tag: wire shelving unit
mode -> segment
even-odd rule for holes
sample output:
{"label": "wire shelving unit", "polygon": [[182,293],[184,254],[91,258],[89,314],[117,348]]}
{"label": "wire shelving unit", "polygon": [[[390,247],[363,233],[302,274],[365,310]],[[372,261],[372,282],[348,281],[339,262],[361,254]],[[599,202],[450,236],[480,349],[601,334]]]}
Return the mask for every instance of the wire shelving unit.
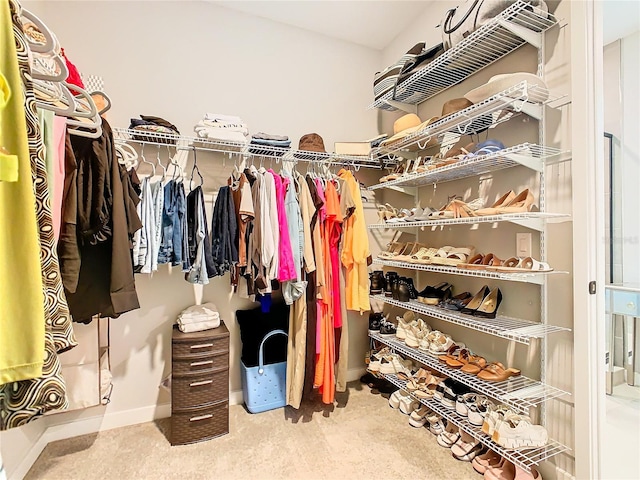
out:
{"label": "wire shelving unit", "polygon": [[398,109],[393,101],[411,105],[416,105],[430,98],[446,89],[459,83],[497,60],[514,51],[526,43],[530,43],[539,48],[542,43],[543,33],[558,22],[554,16],[523,1],[517,1],[496,17],[470,35],[465,39],[420,70],[414,73],[397,87],[395,100],[391,90],[369,105],[368,109],[377,108],[392,111]]}
{"label": "wire shelving unit", "polygon": [[[473,425],[469,422],[468,418],[457,413],[454,409],[450,409],[441,404],[437,399],[421,399],[414,396],[415,399],[458,427],[479,441],[488,448],[494,451],[526,471],[530,471],[534,467],[556,455],[570,450],[570,448],[552,439],[543,447],[521,450],[510,450],[502,447],[491,440],[491,438],[482,431],[480,426]],[[406,382],[393,375],[384,374],[383,377],[401,389],[406,390]]]}
{"label": "wire shelving unit", "polygon": [[424,304],[414,300],[403,302],[381,295],[371,295],[372,300],[381,301],[388,304],[451,323],[463,326],[478,331],[524,344],[529,345],[532,339],[542,338],[550,334],[563,331],[571,331],[567,328],[554,326],[522,319],[498,315],[495,319],[486,319],[460,313],[459,312]]}

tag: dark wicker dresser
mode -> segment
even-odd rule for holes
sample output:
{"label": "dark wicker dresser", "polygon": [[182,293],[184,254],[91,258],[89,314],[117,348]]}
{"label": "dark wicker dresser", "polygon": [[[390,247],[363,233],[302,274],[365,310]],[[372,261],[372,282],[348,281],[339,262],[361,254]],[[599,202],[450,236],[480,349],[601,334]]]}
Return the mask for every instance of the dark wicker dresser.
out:
{"label": "dark wicker dresser", "polygon": [[193,333],[182,333],[175,325],[172,337],[172,384],[171,389],[172,405],[171,428],[171,445],[189,444],[214,438],[229,433],[229,332],[222,320],[219,328]]}

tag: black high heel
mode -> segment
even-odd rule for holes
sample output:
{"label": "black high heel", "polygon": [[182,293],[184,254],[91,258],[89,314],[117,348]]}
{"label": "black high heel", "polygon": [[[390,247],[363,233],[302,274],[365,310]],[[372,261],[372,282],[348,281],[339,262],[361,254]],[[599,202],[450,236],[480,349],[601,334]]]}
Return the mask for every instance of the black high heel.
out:
{"label": "black high heel", "polygon": [[489,286],[485,285],[475,295],[464,308],[460,309],[461,313],[473,315],[474,312],[481,306],[484,299],[490,292]]}
{"label": "black high heel", "polygon": [[429,286],[425,287],[422,291],[417,293],[417,297],[419,302],[431,305],[436,305],[446,297],[451,297],[452,285],[446,282],[442,282],[434,286]]}
{"label": "black high heel", "polygon": [[497,312],[497,310],[502,300],[502,294],[499,288],[495,288],[483,299],[482,303],[478,309],[473,312],[473,315],[479,317],[493,319],[495,319]]}

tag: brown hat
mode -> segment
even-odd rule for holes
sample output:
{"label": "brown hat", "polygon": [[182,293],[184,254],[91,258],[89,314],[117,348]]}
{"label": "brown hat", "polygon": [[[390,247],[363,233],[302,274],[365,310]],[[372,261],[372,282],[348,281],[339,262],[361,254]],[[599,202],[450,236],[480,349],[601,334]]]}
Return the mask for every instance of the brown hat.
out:
{"label": "brown hat", "polygon": [[299,142],[299,150],[304,151],[326,153],[323,140],[321,136],[315,133],[310,133],[302,136]]}
{"label": "brown hat", "polygon": [[466,98],[454,98],[456,99],[449,100],[443,104],[441,118],[445,117],[452,114],[465,109],[473,105],[471,101]]}

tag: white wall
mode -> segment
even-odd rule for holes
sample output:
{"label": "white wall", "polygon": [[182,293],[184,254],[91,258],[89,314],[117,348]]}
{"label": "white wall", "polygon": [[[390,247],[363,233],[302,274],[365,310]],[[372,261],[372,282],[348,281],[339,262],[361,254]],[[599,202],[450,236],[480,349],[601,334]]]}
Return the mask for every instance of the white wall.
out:
{"label": "white wall", "polygon": [[[334,141],[367,139],[375,134],[375,113],[364,110],[370,99],[371,76],[380,62],[378,51],[202,2],[24,2],[25,6],[33,11],[55,32],[68,55],[83,73],[101,75],[114,105],[108,116],[112,126],[128,127],[129,118],[142,114],[158,115],[176,124],[183,134],[192,135],[192,127],[206,111],[240,115],[248,124],[251,132],[262,131],[289,135],[295,147],[301,135],[314,131],[323,136],[327,150],[332,151]],[[170,369],[170,328],[180,310],[194,303],[194,288],[184,280],[181,272],[162,266],[154,276],[135,277],[141,308],[112,321],[111,336],[114,387],[110,405],[80,412],[66,413],[38,421],[27,427],[2,434],[2,455],[10,476],[36,458],[25,458],[34,443],[44,447],[46,438],[59,438],[129,423],[148,421],[167,414],[168,395],[157,386]],[[240,342],[234,311],[254,305],[230,295],[228,276],[215,279],[204,289],[203,300],[215,302],[231,332],[231,390],[237,394],[241,387],[239,372]],[[361,369],[367,344],[367,316],[349,315],[351,335],[350,369]],[[206,172],[205,189],[210,192],[224,182],[232,166],[220,156],[202,154],[197,157]],[[61,424],[94,417],[92,421],[54,428],[55,436],[41,439],[45,425]]]}

